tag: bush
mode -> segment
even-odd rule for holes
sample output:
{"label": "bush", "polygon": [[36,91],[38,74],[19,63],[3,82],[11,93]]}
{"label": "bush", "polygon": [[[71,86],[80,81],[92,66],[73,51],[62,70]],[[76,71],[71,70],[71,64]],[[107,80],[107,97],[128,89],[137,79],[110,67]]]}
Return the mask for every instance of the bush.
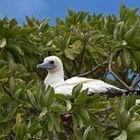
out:
{"label": "bush", "polygon": [[[63,20],[57,17],[55,26],[50,26],[47,19],[40,21],[33,17],[32,18],[26,17],[27,21],[24,25],[20,26],[15,19],[10,20],[6,17],[0,20],[0,139],[17,140],[36,140],[59,139],[88,140],[92,139],[97,140],[136,140],[140,139],[140,106],[135,104],[137,95],[131,95],[113,98],[108,98],[104,95],[96,94],[92,96],[86,96],[87,91],[80,92],[81,85],[77,85],[73,90],[72,96],[66,96],[59,94],[55,94],[53,89],[50,86],[46,91],[42,81],[46,75],[46,71],[41,71],[36,69],[36,65],[42,61],[42,59],[49,55],[56,55],[60,57],[64,64],[65,74],[67,78],[77,75],[91,77],[101,79],[118,87],[130,90],[135,89],[139,89],[139,84],[140,79],[139,75],[140,49],[140,24],[139,17],[136,13],[138,9],[129,9],[122,5],[121,4],[119,17],[112,15],[104,16],[101,14],[97,15],[95,14],[91,15],[85,12],[75,12],[71,10],[68,10],[68,16]],[[110,73],[115,77],[110,79],[108,75]]]}

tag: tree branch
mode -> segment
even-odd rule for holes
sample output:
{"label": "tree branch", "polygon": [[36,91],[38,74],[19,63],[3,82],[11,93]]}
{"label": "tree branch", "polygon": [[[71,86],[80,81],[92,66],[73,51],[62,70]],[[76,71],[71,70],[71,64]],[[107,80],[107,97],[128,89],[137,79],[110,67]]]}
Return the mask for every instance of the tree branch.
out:
{"label": "tree branch", "polygon": [[80,63],[79,61],[80,66],[79,64],[78,74],[80,74],[80,73],[82,66],[84,58],[85,49],[86,49],[87,42],[83,41],[83,48],[82,53],[80,59]]}
{"label": "tree branch", "polygon": [[65,79],[67,79],[71,77],[71,74],[65,66],[66,65],[63,66],[66,73]]}
{"label": "tree branch", "polygon": [[[102,66],[97,65],[96,67],[92,68],[92,70],[86,72],[78,75],[79,76],[84,77],[82,76],[86,76],[93,73],[102,67]],[[102,63],[105,64],[107,63],[107,60],[106,60]]]}
{"label": "tree branch", "polygon": [[91,70],[84,73],[77,75],[82,77],[85,76],[86,76],[93,73],[99,69],[100,67],[101,69],[101,66],[97,66],[95,67]]}
{"label": "tree branch", "polygon": [[119,82],[129,90],[131,90],[131,87],[130,87],[121,79],[114,73],[111,66],[112,66],[113,56],[113,54],[111,54],[110,57],[108,67],[109,72],[116,78]]}

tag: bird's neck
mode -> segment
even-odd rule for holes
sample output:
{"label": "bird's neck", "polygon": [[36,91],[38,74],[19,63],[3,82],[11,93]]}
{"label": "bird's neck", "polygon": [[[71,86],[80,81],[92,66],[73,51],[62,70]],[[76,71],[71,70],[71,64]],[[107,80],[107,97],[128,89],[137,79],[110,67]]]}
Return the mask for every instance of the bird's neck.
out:
{"label": "bird's neck", "polygon": [[59,71],[53,73],[51,72],[52,73],[48,72],[48,74],[44,81],[44,84],[49,85],[55,88],[55,86],[56,86],[61,83],[64,82],[64,74],[63,70]]}

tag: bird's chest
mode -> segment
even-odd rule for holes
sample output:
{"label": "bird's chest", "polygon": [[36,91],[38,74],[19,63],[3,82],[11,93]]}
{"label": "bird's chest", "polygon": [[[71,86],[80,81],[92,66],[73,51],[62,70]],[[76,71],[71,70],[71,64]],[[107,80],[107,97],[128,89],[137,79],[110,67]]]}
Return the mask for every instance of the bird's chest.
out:
{"label": "bird's chest", "polygon": [[50,85],[50,86],[55,88],[55,87],[64,81],[65,80],[58,78],[60,77],[54,77],[48,78],[50,77],[46,77],[44,81],[44,83],[46,86]]}

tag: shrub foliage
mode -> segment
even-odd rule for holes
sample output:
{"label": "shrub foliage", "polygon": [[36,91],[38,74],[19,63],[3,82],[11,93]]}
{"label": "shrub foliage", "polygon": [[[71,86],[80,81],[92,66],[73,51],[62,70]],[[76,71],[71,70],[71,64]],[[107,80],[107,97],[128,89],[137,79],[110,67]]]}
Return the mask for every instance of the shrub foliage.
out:
{"label": "shrub foliage", "polygon": [[[112,15],[104,16],[101,14],[96,15],[96,14],[91,15],[86,12],[75,12],[71,10],[68,10],[68,14],[64,20],[57,18],[56,21],[56,25],[50,26],[47,19],[40,21],[33,17],[32,18],[26,17],[27,22],[21,26],[15,19],[10,20],[6,17],[0,20],[0,140],[48,140],[55,139],[92,140],[140,140],[140,106],[135,104],[136,98],[138,98],[136,94],[125,96],[108,99],[105,95],[96,94],[92,96],[86,96],[87,91],[80,91],[82,85],[78,85],[73,89],[72,96],[66,96],[59,94],[55,94],[53,88],[49,87],[46,91],[42,82],[47,73],[45,71],[36,69],[36,65],[42,61],[46,56],[53,55],[57,55],[62,59],[64,66],[66,78],[67,78],[77,75],[100,79],[117,86],[128,90],[139,89],[139,84],[140,79],[139,74],[140,64],[140,18],[137,14],[137,9],[129,9],[122,5],[120,6],[120,17]],[[112,74],[113,78],[109,78],[108,74]]]}

